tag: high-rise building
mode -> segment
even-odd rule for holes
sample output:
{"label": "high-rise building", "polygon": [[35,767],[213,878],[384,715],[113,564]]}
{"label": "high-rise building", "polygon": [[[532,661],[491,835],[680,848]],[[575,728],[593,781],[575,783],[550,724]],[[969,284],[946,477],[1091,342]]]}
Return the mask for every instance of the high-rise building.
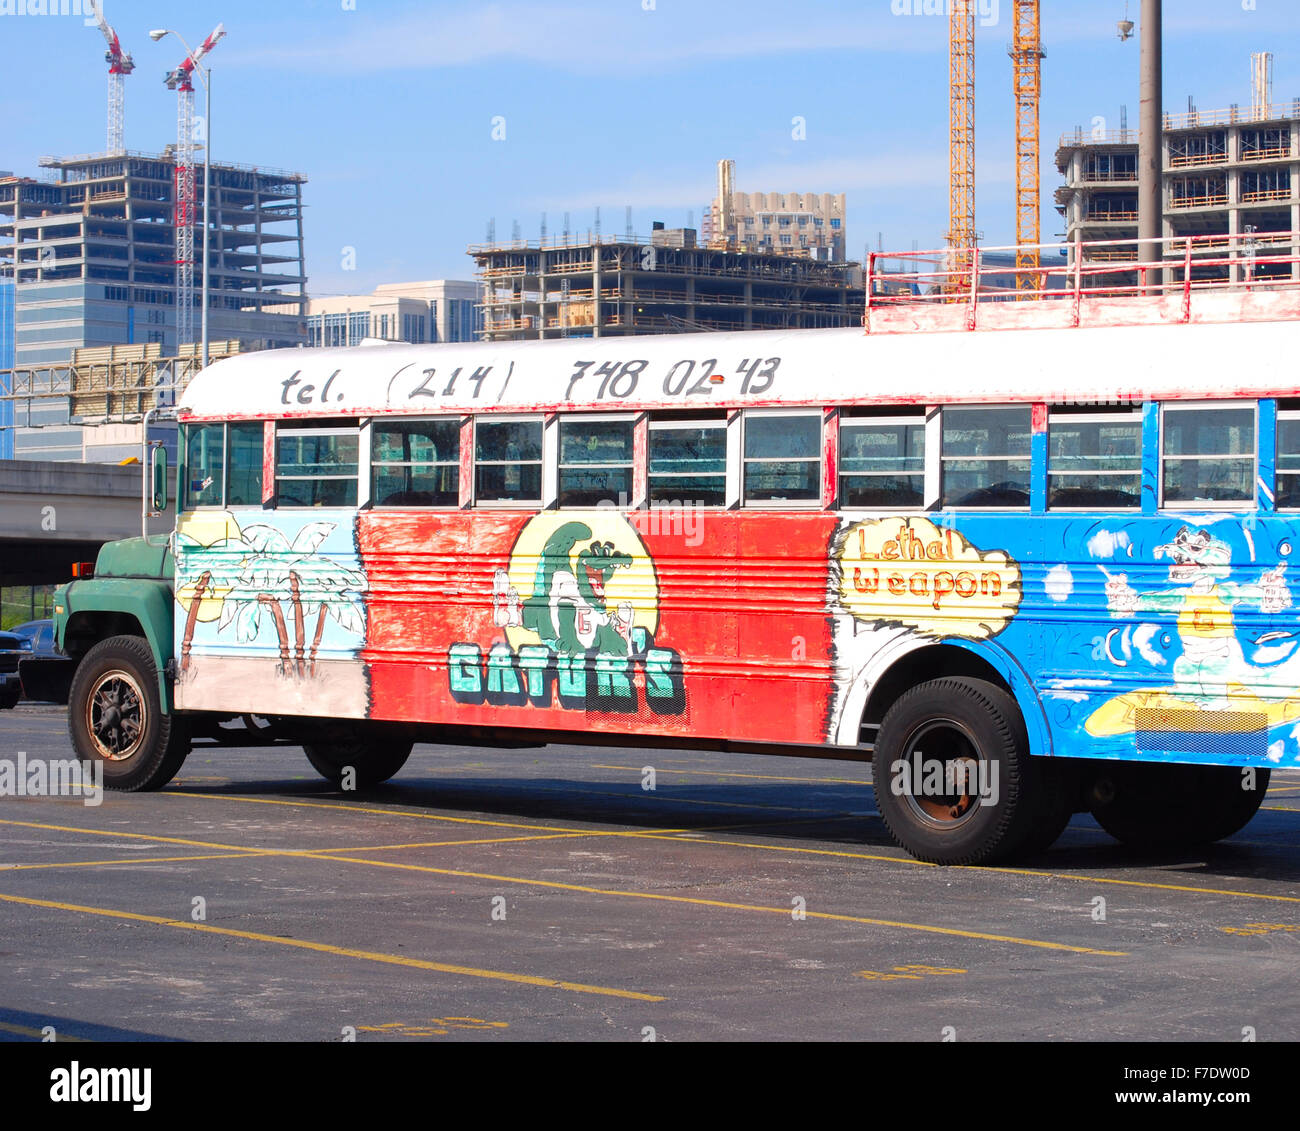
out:
{"label": "high-rise building", "polygon": [[729,247],[745,251],[802,256],[842,263],[846,260],[845,194],[739,192],[734,189],[734,161],[722,160],[718,169],[718,192],[705,219],[703,241],[711,247]]}
{"label": "high-rise building", "polygon": [[[73,348],[159,342],[170,355],[176,348],[175,160],[169,151],[161,155],[131,153],[41,160],[51,179],[0,178],[0,271],[9,267],[17,282],[15,364],[20,365],[69,360]],[[267,348],[298,345],[306,339],[300,315],[267,312],[269,306],[305,301],[306,285],[302,233],[302,174],[220,162],[212,166],[209,337],[259,343]],[[202,255],[201,223],[194,237],[196,255]],[[203,268],[200,262],[195,266],[196,302]],[[195,311],[196,336],[202,313]]]}
{"label": "high-rise building", "polygon": [[[71,362],[75,349],[157,343],[166,357],[177,354],[176,161],[170,148],[161,155],[133,152],[41,159],[47,178],[0,176],[0,273],[16,282],[13,366]],[[305,344],[306,283],[302,225],[302,174],[219,162],[211,166],[209,339],[237,341],[245,348],[279,348]],[[72,458],[82,447],[65,403],[49,399],[23,411],[16,422],[15,455],[28,458]],[[203,230],[200,221],[194,234],[196,304],[201,295]],[[195,310],[192,324],[197,338],[203,312]]]}
{"label": "high-rise building", "polygon": [[371,295],[335,295],[308,299],[306,319],[308,345],[314,346],[354,346],[367,337],[414,343],[475,341],[478,325],[476,307],[478,285],[472,281],[432,280],[419,282],[381,284]]}
{"label": "high-rise building", "polygon": [[[1232,262],[1194,266],[1193,279],[1203,282],[1242,280],[1247,269],[1258,279],[1280,270],[1290,277],[1300,271],[1300,263],[1254,264],[1255,257],[1300,255],[1300,242],[1291,235],[1300,231],[1300,99],[1283,106],[1260,102],[1252,107],[1165,115],[1161,151],[1162,234],[1166,241],[1189,237],[1209,237],[1194,246],[1196,260],[1222,259],[1226,253]],[[1135,240],[1138,236],[1138,138],[1135,130],[1086,131],[1081,128],[1061,138],[1055,161],[1065,182],[1056,192],[1057,211],[1063,216],[1069,242]],[[1137,247],[1119,249],[1095,248],[1088,251],[1089,258],[1136,259]],[[1165,256],[1181,257],[1180,246],[1165,243]],[[1142,259],[1158,258],[1154,249],[1142,249]]]}

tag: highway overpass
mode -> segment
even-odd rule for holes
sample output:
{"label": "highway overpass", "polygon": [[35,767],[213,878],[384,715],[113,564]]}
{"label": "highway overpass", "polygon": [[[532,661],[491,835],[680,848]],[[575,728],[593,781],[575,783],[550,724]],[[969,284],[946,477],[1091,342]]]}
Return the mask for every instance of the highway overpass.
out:
{"label": "highway overpass", "polygon": [[[0,460],[0,586],[55,584],[69,580],[72,561],[93,560],[103,542],[141,534],[141,467],[19,460]],[[150,532],[168,532],[174,523],[174,511],[150,522]]]}

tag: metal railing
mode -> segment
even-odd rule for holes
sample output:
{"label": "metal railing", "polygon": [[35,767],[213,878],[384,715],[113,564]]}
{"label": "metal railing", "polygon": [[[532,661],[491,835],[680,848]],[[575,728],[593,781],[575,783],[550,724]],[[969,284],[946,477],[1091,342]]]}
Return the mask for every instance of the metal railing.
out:
{"label": "metal railing", "polygon": [[[979,323],[978,310],[990,303],[1010,312],[1004,323],[1018,313],[1027,322],[1041,315],[1044,325],[1056,314],[1068,325],[1079,325],[1082,304],[1092,299],[1130,299],[1127,312],[1136,322],[1151,321],[1140,300],[1182,300],[1179,312],[1161,311],[1155,320],[1191,319],[1194,297],[1209,292],[1292,292],[1296,300],[1293,316],[1300,316],[1300,231],[1255,233],[1043,244],[1025,248],[967,248],[869,254],[864,324],[871,333],[874,313],[882,316],[876,329],[954,328],[951,317],[920,318],[917,311],[931,308],[938,314],[964,312],[964,327],[973,330]],[[1014,266],[1004,261],[1020,252],[1036,258],[1038,265]],[[1123,324],[1127,308],[1111,306],[1108,316]],[[886,271],[878,266],[885,262],[902,266]],[[898,307],[899,319],[887,317]],[[998,252],[1002,262],[988,262]],[[1250,317],[1243,307],[1236,317]]]}

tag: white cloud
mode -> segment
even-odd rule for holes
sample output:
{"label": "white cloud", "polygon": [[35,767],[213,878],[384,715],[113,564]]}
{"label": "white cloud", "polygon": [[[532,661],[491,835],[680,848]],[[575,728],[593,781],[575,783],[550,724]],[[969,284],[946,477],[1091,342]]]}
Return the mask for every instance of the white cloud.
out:
{"label": "white cloud", "polygon": [[342,74],[473,65],[491,61],[528,61],[570,71],[652,75],[665,67],[718,59],[774,56],[851,49],[869,52],[946,51],[946,21],[909,21],[891,17],[886,6],[860,13],[829,12],[822,18],[790,20],[784,5],[765,16],[761,6],[741,5],[723,18],[674,18],[667,6],[648,12],[630,4],[631,11],[612,16],[606,4],[587,6],[525,3],[456,4],[453,10],[384,19],[361,11],[339,17],[348,21],[342,33],[337,19],[330,32],[272,48],[227,51],[224,65],[302,67]]}

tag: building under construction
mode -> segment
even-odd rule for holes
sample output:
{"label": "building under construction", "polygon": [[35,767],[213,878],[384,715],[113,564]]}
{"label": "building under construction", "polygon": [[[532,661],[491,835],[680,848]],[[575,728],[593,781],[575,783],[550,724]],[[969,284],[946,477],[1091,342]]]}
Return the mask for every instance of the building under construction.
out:
{"label": "building under construction", "polygon": [[[48,179],[0,176],[0,274],[15,278],[15,365],[68,361],[74,348],[158,342],[167,355],[176,352],[176,161],[170,149],[162,155],[132,152],[40,160]],[[210,338],[233,339],[267,348],[298,345],[306,340],[301,311],[306,287],[302,224],[302,175],[222,162],[211,166]],[[269,313],[267,306],[296,302],[298,313]],[[195,234],[196,253],[201,254],[202,225]]]}
{"label": "building under construction", "polygon": [[589,238],[584,242],[515,242],[470,247],[482,293],[482,340],[497,341],[569,337],[853,326],[860,323],[865,298],[859,264],[827,262],[799,256],[699,247],[694,229],[665,230],[657,225],[648,243],[632,238]]}
{"label": "building under construction", "polygon": [[[1223,259],[1216,249],[1232,245],[1231,263],[1193,266],[1194,281],[1235,281],[1282,272],[1290,279],[1300,267],[1295,261],[1267,262],[1271,255],[1290,258],[1300,254],[1296,233],[1300,231],[1300,98],[1279,106],[1270,100],[1269,55],[1256,55],[1254,96],[1252,106],[1164,115],[1162,137],[1162,227],[1166,257],[1182,258],[1186,237],[1197,237],[1197,257]],[[1117,131],[1077,131],[1061,138],[1055,162],[1066,183],[1056,191],[1057,210],[1064,216],[1068,241],[1130,241],[1138,236],[1138,133],[1125,127]],[[1102,245],[1088,250],[1089,260],[1137,258],[1137,245],[1121,248]],[[1149,249],[1143,249],[1143,259],[1156,258]]]}

